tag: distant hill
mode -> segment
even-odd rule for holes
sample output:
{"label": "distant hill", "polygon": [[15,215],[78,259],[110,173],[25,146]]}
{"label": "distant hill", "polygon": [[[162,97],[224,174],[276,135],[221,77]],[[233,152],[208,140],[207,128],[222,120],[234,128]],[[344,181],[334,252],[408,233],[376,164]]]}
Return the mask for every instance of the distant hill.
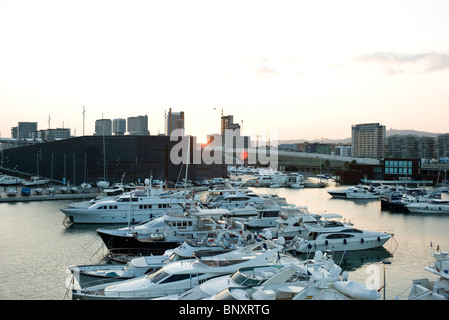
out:
{"label": "distant hill", "polygon": [[[395,135],[409,135],[409,134],[413,135],[429,137],[435,137],[441,134],[442,133],[435,133],[422,131],[410,130],[387,129],[386,131],[386,135],[387,137]],[[295,139],[290,139],[292,140],[279,140],[279,144],[289,144],[309,142],[321,142],[320,138],[315,140]],[[337,143],[346,144],[350,144],[351,142],[351,137],[347,137],[349,138],[341,139],[328,139],[323,141],[323,143],[332,143],[339,144]]]}
{"label": "distant hill", "polygon": [[429,137],[435,137],[441,134],[442,133],[434,133],[422,131],[410,130],[403,130],[391,129],[387,129],[386,132],[387,137],[394,135],[409,135],[409,134],[413,135]]}

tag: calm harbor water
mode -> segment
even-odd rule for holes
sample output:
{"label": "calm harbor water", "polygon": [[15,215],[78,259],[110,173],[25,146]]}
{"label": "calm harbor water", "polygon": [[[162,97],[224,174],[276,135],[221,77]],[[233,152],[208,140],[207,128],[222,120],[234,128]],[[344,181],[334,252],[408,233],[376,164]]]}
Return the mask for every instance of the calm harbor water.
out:
{"label": "calm harbor water", "polygon": [[[72,296],[66,296],[66,268],[70,265],[98,263],[106,252],[95,230],[101,225],[74,225],[67,227],[62,224],[64,215],[59,211],[71,200],[21,203],[0,203],[0,300],[61,300]],[[345,255],[335,253],[334,258],[349,274],[350,279],[369,284],[377,288],[383,285],[384,265],[381,260],[387,259],[391,264],[385,266],[387,288],[386,299],[406,299],[412,280],[422,278],[436,279],[437,277],[427,272],[422,268],[433,263],[431,253],[435,251],[438,245],[444,251],[449,251],[449,215],[424,215],[400,213],[393,213],[381,210],[380,201],[358,201],[333,199],[327,194],[328,190],[342,187],[329,187],[324,189],[253,189],[259,193],[275,193],[286,198],[288,202],[301,206],[307,206],[312,213],[336,213],[342,215],[345,221],[350,221],[357,227],[394,233],[394,238],[389,240],[382,248],[358,252],[350,252]],[[443,194],[442,198],[449,198],[448,194]]]}

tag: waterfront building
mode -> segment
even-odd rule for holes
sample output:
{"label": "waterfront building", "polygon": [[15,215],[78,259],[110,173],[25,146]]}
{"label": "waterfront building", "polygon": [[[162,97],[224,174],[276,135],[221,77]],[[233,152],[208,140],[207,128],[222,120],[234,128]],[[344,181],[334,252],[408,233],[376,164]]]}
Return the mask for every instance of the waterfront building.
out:
{"label": "waterfront building", "polygon": [[95,121],[95,131],[94,135],[108,136],[112,135],[112,121],[109,119],[100,119]]}
{"label": "waterfront building", "polygon": [[351,146],[341,145],[336,145],[335,148],[335,155],[339,156],[350,157],[352,156],[352,148]]}
{"label": "waterfront building", "polygon": [[148,117],[146,114],[145,116],[129,117],[127,118],[128,124],[128,131],[129,135],[149,135],[150,133],[148,129]]}
{"label": "waterfront building", "polygon": [[[38,166],[40,176],[53,179],[60,182],[64,179],[74,185],[79,185],[85,181],[93,183],[103,178],[106,170],[106,179],[111,183],[120,182],[124,172],[126,182],[141,182],[150,177],[163,181],[167,180],[175,182],[180,177],[185,177],[186,166],[181,163],[175,164],[170,158],[171,149],[179,142],[171,141],[169,136],[115,135],[95,135],[77,137],[61,140],[7,149],[3,150],[4,164],[5,168],[32,175],[36,175]],[[193,181],[200,181],[207,179],[226,176],[226,165],[213,163],[214,164],[194,163],[194,148],[190,148],[191,159],[188,171],[188,178]],[[191,146],[195,145],[196,138],[192,137]]]}
{"label": "waterfront building", "polygon": [[449,133],[445,133],[447,134],[442,134],[437,136],[437,144],[438,152],[437,156],[438,158],[442,157],[446,157],[445,158],[449,157]]}
{"label": "waterfront building", "polygon": [[16,127],[11,128],[11,135],[13,138],[20,139],[25,139],[32,138],[32,133],[38,130],[38,126],[37,122],[18,122],[18,126]]}
{"label": "waterfront building", "polygon": [[234,130],[239,129],[241,128],[239,124],[233,122],[233,115],[231,115],[223,116],[222,114],[221,119],[221,135],[224,136],[226,130],[230,129]]}
{"label": "waterfront building", "polygon": [[169,110],[168,114],[166,118],[166,135],[171,135],[172,132],[177,129],[181,129],[184,130],[185,128],[185,122],[184,113],[183,111],[179,112],[172,112],[172,108],[169,108]]}
{"label": "waterfront building", "polygon": [[393,135],[388,137],[386,142],[386,146],[385,157],[394,158],[410,158],[431,159],[437,157],[437,142],[435,138],[431,137],[420,136],[414,135],[408,134],[410,135]]}
{"label": "waterfront building", "polygon": [[369,123],[367,124],[358,124],[352,126],[352,156],[354,157],[379,159],[383,159],[385,155],[386,131],[386,127],[377,123]]}
{"label": "waterfront building", "polygon": [[71,134],[71,130],[68,128],[57,128],[55,129],[46,129],[37,131],[32,133],[32,138],[35,139],[41,139],[47,141],[51,141],[59,139],[65,139],[70,138]]}
{"label": "waterfront building", "polygon": [[126,131],[126,119],[118,118],[117,119],[113,119],[113,131],[114,135],[124,135]]}

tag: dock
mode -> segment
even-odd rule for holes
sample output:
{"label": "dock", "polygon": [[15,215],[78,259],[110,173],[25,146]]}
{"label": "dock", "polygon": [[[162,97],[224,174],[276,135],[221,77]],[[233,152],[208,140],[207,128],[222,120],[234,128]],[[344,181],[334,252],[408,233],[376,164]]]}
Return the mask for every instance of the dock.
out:
{"label": "dock", "polygon": [[28,202],[35,201],[44,201],[65,200],[87,200],[95,198],[100,193],[79,193],[57,194],[40,194],[42,195],[33,194],[28,196],[24,196],[19,193],[15,196],[8,196],[4,194],[1,194],[0,199],[0,203]]}

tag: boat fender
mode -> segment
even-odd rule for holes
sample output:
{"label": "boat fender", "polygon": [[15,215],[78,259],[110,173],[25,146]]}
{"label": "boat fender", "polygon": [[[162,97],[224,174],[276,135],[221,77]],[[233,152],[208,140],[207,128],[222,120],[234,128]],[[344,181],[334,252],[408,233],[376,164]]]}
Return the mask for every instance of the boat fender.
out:
{"label": "boat fender", "polygon": [[361,239],[361,243],[364,243],[364,239],[362,237]]}
{"label": "boat fender", "polygon": [[381,241],[380,237],[377,237],[377,241],[380,242]]}
{"label": "boat fender", "polygon": [[309,242],[308,247],[310,250],[312,247],[312,246]]}
{"label": "boat fender", "polygon": [[347,244],[347,240],[345,238],[343,241],[344,244]]}
{"label": "boat fender", "polygon": [[328,243],[328,240],[325,240],[325,244],[327,247]]}

